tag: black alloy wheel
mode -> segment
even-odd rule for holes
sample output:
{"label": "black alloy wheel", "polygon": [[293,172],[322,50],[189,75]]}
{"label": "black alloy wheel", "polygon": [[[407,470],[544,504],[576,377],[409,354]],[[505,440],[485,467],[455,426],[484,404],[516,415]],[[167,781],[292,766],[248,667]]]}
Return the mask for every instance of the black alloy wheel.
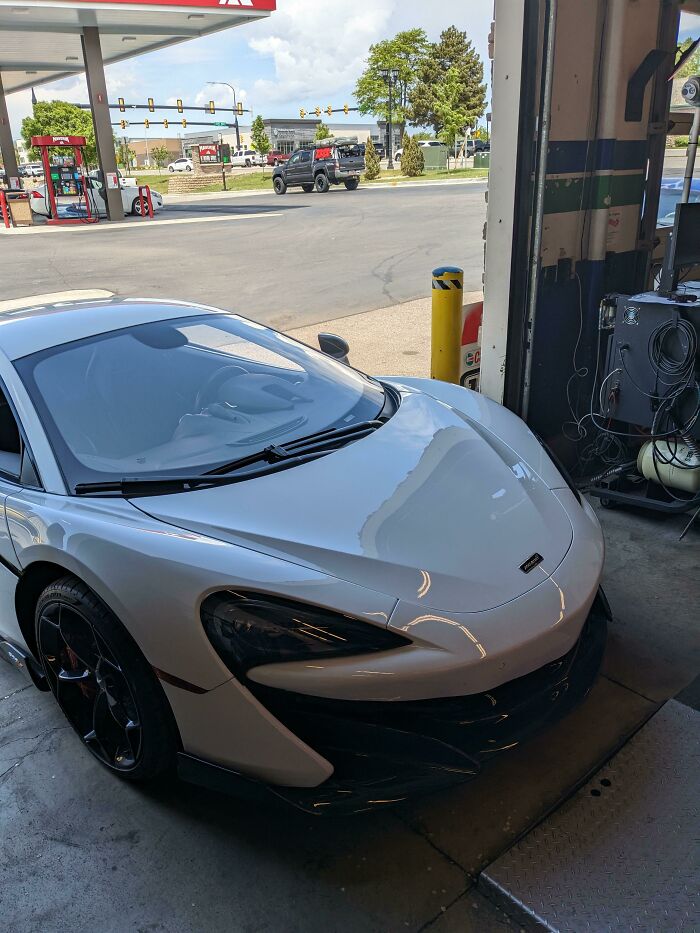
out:
{"label": "black alloy wheel", "polygon": [[162,774],[173,766],[177,749],[177,731],[169,705],[152,670],[119,622],[82,582],[73,577],[65,577],[46,588],[39,599],[36,610],[36,638],[38,654],[54,697],[68,721],[92,754],[111,771],[131,780],[146,780]]}
{"label": "black alloy wheel", "polygon": [[326,175],[322,171],[316,176],[315,183],[315,187],[317,192],[322,193],[326,193],[329,191],[330,185],[329,181]]}
{"label": "black alloy wheel", "polygon": [[284,180],[281,176],[276,176],[273,181],[273,189],[277,195],[284,195],[287,190],[287,186]]}

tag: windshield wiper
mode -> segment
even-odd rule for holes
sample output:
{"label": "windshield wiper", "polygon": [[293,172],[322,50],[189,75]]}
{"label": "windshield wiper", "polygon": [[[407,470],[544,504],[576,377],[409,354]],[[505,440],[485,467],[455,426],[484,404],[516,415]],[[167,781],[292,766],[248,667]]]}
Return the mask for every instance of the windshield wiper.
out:
{"label": "windshield wiper", "polygon": [[272,463],[282,462],[301,455],[315,453],[322,455],[333,451],[352,441],[359,440],[377,430],[385,422],[377,420],[371,420],[345,427],[328,429],[287,442],[281,445],[271,445],[259,452],[219,466],[205,474],[211,476],[225,475],[261,461]]}
{"label": "windshield wiper", "polygon": [[[74,491],[79,496],[116,494],[124,497],[175,493],[210,486],[231,484],[244,481],[285,469],[319,458],[348,443],[365,437],[382,425],[382,421],[368,421],[344,428],[330,429],[280,445],[271,445],[256,453],[230,462],[206,473],[186,476],[170,476],[124,477],[117,480],[76,484]],[[258,469],[246,470],[258,464],[262,464]]]}

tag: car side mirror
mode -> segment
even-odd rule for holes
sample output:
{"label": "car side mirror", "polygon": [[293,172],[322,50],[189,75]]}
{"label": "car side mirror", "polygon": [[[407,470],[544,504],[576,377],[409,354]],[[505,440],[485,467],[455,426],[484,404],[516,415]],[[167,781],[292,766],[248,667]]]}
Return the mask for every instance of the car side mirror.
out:
{"label": "car side mirror", "polygon": [[320,348],[323,353],[344,364],[349,365],[349,354],[350,350],[348,342],[341,337],[333,334],[325,333],[319,333],[318,338]]}

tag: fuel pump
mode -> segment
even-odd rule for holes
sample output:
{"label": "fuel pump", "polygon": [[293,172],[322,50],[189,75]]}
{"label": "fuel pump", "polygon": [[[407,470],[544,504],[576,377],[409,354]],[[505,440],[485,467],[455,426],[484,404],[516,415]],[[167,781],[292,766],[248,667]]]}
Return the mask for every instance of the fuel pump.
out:
{"label": "fuel pump", "polygon": [[[88,194],[88,184],[84,150],[86,139],[80,136],[36,136],[31,139],[32,146],[39,149],[42,161],[49,212],[48,224],[57,225],[66,225],[98,222],[99,217]],[[56,198],[66,196],[79,198],[73,216],[60,215]]]}

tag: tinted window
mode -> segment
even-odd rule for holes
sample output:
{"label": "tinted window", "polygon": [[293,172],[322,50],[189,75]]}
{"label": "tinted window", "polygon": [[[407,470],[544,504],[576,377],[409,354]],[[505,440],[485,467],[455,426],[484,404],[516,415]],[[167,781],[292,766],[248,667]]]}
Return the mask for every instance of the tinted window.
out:
{"label": "tinted window", "polygon": [[300,153],[300,157],[299,162],[310,162],[312,159],[312,154],[310,150],[305,150]]}

